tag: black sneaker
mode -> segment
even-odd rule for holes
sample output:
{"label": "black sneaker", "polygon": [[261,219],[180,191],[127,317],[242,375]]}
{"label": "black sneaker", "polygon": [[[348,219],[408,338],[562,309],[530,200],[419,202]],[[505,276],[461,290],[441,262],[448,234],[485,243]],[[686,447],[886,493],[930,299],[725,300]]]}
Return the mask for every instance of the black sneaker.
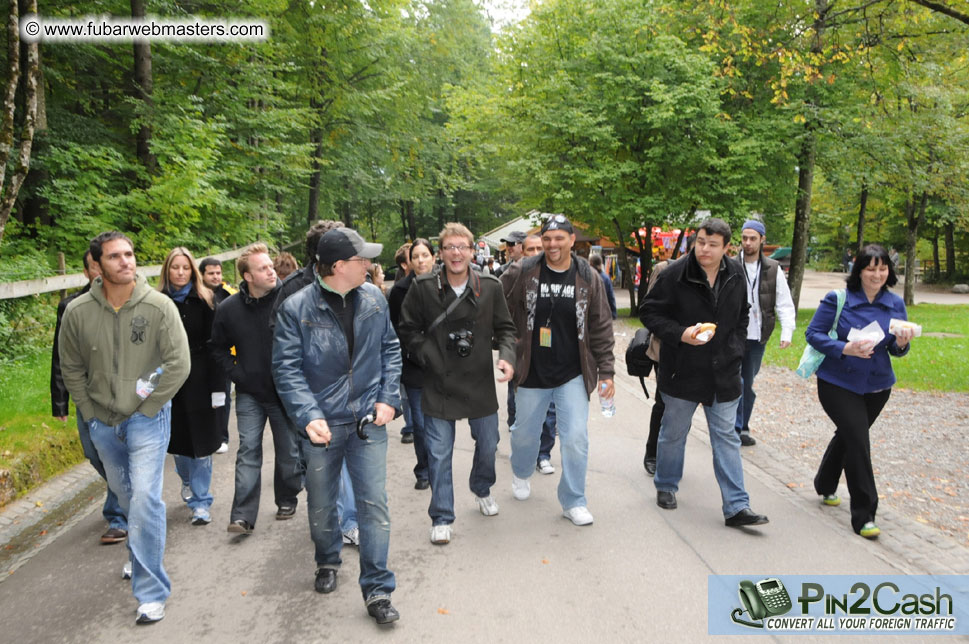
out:
{"label": "black sneaker", "polygon": [[238,520],[231,521],[227,528],[227,532],[235,534],[249,535],[252,534],[254,527],[244,519],[236,519]]}
{"label": "black sneaker", "polygon": [[652,476],[656,475],[656,470],[657,462],[655,457],[646,457],[644,460],[644,467],[647,473]]}
{"label": "black sneaker", "polygon": [[286,520],[290,519],[294,517],[296,512],[296,506],[283,505],[279,506],[276,515],[276,520]]}
{"label": "black sneaker", "polygon": [[405,433],[401,435],[401,443],[406,444],[410,444],[414,442],[414,437],[413,433]]}
{"label": "black sneaker", "polygon": [[377,624],[387,624],[398,620],[400,616],[398,612],[392,605],[389,599],[379,599],[367,605],[367,610],[369,615],[374,618]]}
{"label": "black sneaker", "polygon": [[743,446],[751,446],[756,445],[756,440],[747,432],[743,432],[739,434],[740,438],[741,444]]}

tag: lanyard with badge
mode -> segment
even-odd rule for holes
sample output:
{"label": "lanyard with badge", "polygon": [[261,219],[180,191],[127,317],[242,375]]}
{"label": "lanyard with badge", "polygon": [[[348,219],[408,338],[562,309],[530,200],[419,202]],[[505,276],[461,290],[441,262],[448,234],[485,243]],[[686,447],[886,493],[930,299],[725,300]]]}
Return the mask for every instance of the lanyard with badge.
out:
{"label": "lanyard with badge", "polygon": [[[567,273],[564,280],[559,286],[558,295],[553,295],[552,282],[548,283],[549,289],[549,293],[548,297],[551,301],[550,309],[546,321],[545,325],[540,327],[539,332],[539,347],[551,348],[552,344],[552,337],[551,320],[554,314],[555,306],[557,302],[561,298],[565,288],[565,283],[569,281]],[[549,277],[551,278],[552,271],[549,269]]]}
{"label": "lanyard with badge", "polygon": [[758,290],[758,286],[761,274],[761,259],[758,257],[755,274],[752,283],[745,262],[744,273],[747,283],[750,288],[750,296],[751,312],[753,313],[755,321],[759,322],[760,312]]}

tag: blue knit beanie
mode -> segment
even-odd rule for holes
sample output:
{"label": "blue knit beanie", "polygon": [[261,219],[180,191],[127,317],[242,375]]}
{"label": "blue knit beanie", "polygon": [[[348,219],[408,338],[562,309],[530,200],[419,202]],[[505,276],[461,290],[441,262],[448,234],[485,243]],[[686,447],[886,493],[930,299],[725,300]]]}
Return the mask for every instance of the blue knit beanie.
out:
{"label": "blue knit beanie", "polygon": [[762,237],[766,237],[766,229],[763,223],[757,220],[750,219],[744,222],[742,226],[741,230],[746,229],[752,229],[758,232]]}

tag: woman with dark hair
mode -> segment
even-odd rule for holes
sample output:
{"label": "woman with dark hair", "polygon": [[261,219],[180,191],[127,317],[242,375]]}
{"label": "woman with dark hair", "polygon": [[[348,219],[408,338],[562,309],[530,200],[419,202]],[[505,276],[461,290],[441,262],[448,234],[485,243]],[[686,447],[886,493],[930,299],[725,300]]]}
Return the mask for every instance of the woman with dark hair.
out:
{"label": "woman with dark hair", "polygon": [[214,501],[210,489],[212,474],[212,454],[218,450],[222,442],[221,430],[216,421],[215,409],[225,404],[225,376],[208,349],[214,315],[212,292],[204,287],[193,256],[185,247],[175,247],[168,255],[163,263],[158,290],[172,298],[179,311],[189,342],[191,361],[191,370],[188,378],[172,400],[171,417],[171,433],[168,452],[174,455],[175,468],[182,482],[181,496],[193,513],[191,521],[193,525],[207,525],[211,520],[209,509]]}
{"label": "woman with dark hair", "polygon": [[[888,400],[895,380],[889,356],[902,356],[907,353],[914,333],[910,328],[898,329],[894,335],[888,332],[890,319],[907,320],[907,314],[903,299],[887,290],[898,281],[886,249],[872,243],[862,248],[855,259],[849,276],[843,306],[836,322],[837,339],[827,335],[835,323],[838,307],[838,292],[829,292],[821,302],[806,331],[806,338],[809,344],[826,356],[817,370],[819,402],[836,426],[835,433],[826,450],[814,480],[814,487],[825,505],[837,506],[841,502],[836,493],[840,477],[844,471],[850,498],[852,528],[855,532],[866,538],[875,538],[881,533],[875,522],[878,499],[871,460],[869,430]],[[862,329],[875,321],[885,335],[880,341],[847,341],[850,329]]]}
{"label": "woman with dark hair", "polygon": [[[424,419],[421,403],[423,383],[423,373],[419,365],[410,359],[406,350],[401,346],[403,360],[401,383],[406,393],[406,403],[410,408],[415,453],[417,460],[414,472],[416,478],[415,489],[427,489],[429,485],[428,460],[425,442]],[[410,272],[400,280],[395,281],[389,297],[389,305],[391,321],[396,333],[398,327],[402,304],[409,288],[416,277],[431,272],[435,267],[433,249],[430,242],[422,237],[414,241],[409,250],[408,268]]]}

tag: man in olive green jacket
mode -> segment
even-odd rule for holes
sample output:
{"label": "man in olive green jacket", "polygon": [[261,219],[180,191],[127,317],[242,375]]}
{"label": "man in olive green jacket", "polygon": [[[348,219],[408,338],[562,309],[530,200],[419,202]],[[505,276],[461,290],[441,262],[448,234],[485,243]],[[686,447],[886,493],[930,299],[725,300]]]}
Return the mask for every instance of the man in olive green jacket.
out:
{"label": "man in olive green jacket", "polygon": [[136,265],[132,241],[119,232],[106,232],[91,240],[91,259],[101,267],[101,277],[93,280],[90,291],[73,300],[65,312],[58,341],[63,380],[79,411],[88,423],[91,439],[105,468],[110,488],[115,491],[129,522],[128,545],[131,559],[123,568],[123,577],[131,577],[133,593],[139,603],[137,623],[145,624],[160,621],[164,616],[164,603],[172,589],[163,565],[166,525],[165,503],[161,500],[164,463],[170,435],[170,401],[190,374],[190,355],[187,337],[173,300],[149,287],[144,278],[135,274]]}

